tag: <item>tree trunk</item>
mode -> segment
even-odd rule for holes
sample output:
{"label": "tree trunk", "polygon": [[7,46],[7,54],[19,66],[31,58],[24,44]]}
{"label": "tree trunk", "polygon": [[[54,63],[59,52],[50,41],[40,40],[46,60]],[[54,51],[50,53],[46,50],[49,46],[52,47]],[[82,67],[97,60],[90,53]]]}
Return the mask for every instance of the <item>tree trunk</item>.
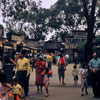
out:
{"label": "tree trunk", "polygon": [[87,43],[85,47],[85,62],[87,62],[88,63],[92,57],[93,51],[93,40],[95,35],[94,32],[95,16],[95,10],[97,2],[97,0],[92,0],[92,5],[90,14],[88,11],[88,6],[87,2],[88,4],[87,0],[82,0],[83,4],[83,8],[86,20],[87,20],[87,27],[88,25],[87,30],[87,35],[88,33],[87,39]]}
{"label": "tree trunk", "polygon": [[92,57],[93,51],[93,41],[94,37],[93,30],[94,29],[88,28],[87,32],[88,34],[86,47],[85,45],[85,62],[87,62],[88,63]]}

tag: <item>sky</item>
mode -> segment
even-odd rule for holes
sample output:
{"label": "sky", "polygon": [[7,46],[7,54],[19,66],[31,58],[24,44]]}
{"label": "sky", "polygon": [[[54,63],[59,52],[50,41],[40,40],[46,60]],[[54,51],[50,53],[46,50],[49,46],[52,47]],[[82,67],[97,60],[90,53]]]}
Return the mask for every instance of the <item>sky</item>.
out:
{"label": "sky", "polygon": [[[58,0],[41,0],[42,2],[41,6],[44,8],[50,8],[51,6],[51,5],[55,4]],[[40,0],[33,0],[37,2]]]}

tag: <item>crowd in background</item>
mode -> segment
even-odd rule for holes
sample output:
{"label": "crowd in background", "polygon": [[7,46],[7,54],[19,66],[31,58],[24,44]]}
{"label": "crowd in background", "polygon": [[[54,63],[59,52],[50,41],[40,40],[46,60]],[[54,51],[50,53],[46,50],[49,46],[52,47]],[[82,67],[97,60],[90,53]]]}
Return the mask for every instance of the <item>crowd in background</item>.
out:
{"label": "crowd in background", "polygon": [[[24,100],[24,96],[28,96],[29,90],[29,84],[30,74],[31,70],[35,69],[36,71],[35,86],[36,84],[37,89],[36,93],[42,94],[43,93],[42,89],[44,85],[45,89],[45,92],[46,90],[45,97],[48,97],[49,95],[49,89],[48,89],[50,82],[50,78],[54,77],[53,76],[52,66],[53,64],[57,66],[58,66],[58,76],[59,84],[61,84],[65,85],[65,76],[66,66],[68,66],[69,60],[69,55],[67,54],[59,53],[61,54],[45,53],[43,54],[42,52],[40,53],[29,54],[25,51],[27,50],[22,50],[21,52],[17,53],[16,52],[15,59],[9,58],[10,60],[13,64],[13,69],[15,70],[12,70],[13,72],[12,78],[9,83],[7,80],[6,80],[8,74],[5,74],[5,70],[3,73],[3,66],[1,60],[0,61],[0,74],[1,72],[0,81],[1,85],[0,92],[0,98],[5,98],[1,100],[8,100],[6,93],[11,90],[11,92],[9,95],[10,97],[14,97],[14,100]],[[77,68],[77,64],[75,62],[75,66],[74,64],[72,72],[74,82],[76,86],[78,83],[78,79],[79,79],[78,75],[82,76],[81,77],[81,96],[84,96],[84,92],[85,90],[85,94],[88,95],[88,90],[87,92],[88,84],[88,79],[87,81],[88,75],[88,66],[87,64],[83,64],[80,69],[80,72]],[[99,85],[100,80],[99,77],[97,77],[99,74],[100,64],[99,59],[96,54],[93,55],[94,59],[89,62],[89,67],[92,72],[93,82],[92,86],[94,95],[94,97],[99,97],[99,92],[98,88],[100,88],[100,86],[96,84],[97,82]],[[7,87],[8,87],[8,89],[4,88]],[[13,96],[10,95],[13,94]],[[3,80],[2,78],[3,76]],[[4,78],[5,76],[6,78]],[[4,80],[6,81],[3,81]]]}
{"label": "crowd in background", "polygon": [[[50,83],[50,78],[53,76],[52,71],[52,64],[56,65],[58,66],[58,70],[59,82],[61,84],[65,84],[64,82],[65,74],[66,66],[68,65],[68,61],[69,57],[67,54],[66,57],[62,54],[59,54],[55,55],[52,53],[45,53],[43,54],[42,52],[40,53],[29,54],[26,50],[22,50],[21,52],[17,53],[16,52],[15,59],[9,58],[10,61],[13,65],[13,70],[12,68],[13,73],[10,79],[9,78],[9,71],[8,73],[3,70],[4,69],[1,61],[3,60],[0,60],[0,72],[5,74],[6,80],[6,82],[10,84],[10,86],[11,84],[13,89],[14,87],[13,93],[12,91],[14,98],[14,100],[16,100],[19,94],[19,97],[21,97],[22,93],[20,93],[20,91],[22,92],[22,89],[25,96],[28,96],[29,90],[29,83],[31,68],[33,72],[33,67],[36,71],[35,85],[37,86],[37,93],[42,93],[42,89],[44,85],[46,92],[45,96],[47,97],[49,96],[49,92],[48,87]],[[8,70],[7,68],[6,70]],[[8,81],[7,79],[8,77]]]}

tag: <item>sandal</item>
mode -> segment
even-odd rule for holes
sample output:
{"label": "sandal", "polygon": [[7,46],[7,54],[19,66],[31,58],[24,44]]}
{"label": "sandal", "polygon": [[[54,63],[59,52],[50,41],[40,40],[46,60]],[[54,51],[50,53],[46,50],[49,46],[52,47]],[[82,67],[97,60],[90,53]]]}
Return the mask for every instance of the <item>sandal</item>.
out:
{"label": "sandal", "polygon": [[50,95],[46,94],[45,97],[48,97]]}

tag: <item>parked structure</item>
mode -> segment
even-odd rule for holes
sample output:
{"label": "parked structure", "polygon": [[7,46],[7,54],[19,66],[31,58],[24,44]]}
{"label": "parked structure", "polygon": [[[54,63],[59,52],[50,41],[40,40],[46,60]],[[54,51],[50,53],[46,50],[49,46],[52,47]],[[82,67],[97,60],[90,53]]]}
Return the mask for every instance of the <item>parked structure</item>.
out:
{"label": "parked structure", "polygon": [[77,45],[78,45],[83,42],[87,40],[87,32],[83,30],[73,30],[69,38],[68,36],[65,41],[66,41],[65,44],[66,44],[65,47],[65,53],[69,54],[70,58],[70,62],[73,62],[75,58],[75,54],[77,53]]}
{"label": "parked structure", "polygon": [[61,48],[63,48],[64,50],[65,46],[65,45],[60,42],[49,40],[50,41],[46,41],[43,46],[43,50],[49,52],[56,53],[54,52],[60,51]]}

